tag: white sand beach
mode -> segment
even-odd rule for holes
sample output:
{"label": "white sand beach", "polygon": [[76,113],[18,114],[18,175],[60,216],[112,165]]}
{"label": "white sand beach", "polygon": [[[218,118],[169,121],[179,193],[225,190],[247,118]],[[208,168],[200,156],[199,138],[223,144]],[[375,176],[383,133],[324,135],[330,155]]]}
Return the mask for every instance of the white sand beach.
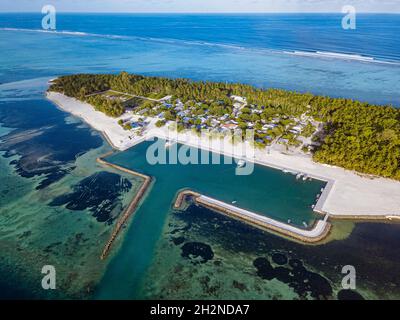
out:
{"label": "white sand beach", "polygon": [[[250,144],[245,143],[232,149],[232,144],[225,140],[215,139],[211,141],[207,139],[203,140],[195,134],[186,132],[182,134],[176,134],[174,140],[184,144],[191,145],[215,152],[232,155],[229,150],[234,150],[233,154],[241,158],[244,154],[249,155],[254,154],[254,161],[259,164],[293,172],[306,174],[311,177],[326,181],[328,184],[315,209],[319,212],[326,213],[334,217],[351,217],[363,219],[370,218],[392,218],[400,217],[400,182],[388,179],[366,177],[351,171],[336,167],[315,163],[310,157],[298,155],[288,155],[272,150],[268,153],[264,150],[254,149]],[[168,137],[168,128],[159,129],[154,126],[156,119],[151,119],[144,136],[138,136],[129,131],[125,131],[118,123],[119,119],[132,118],[132,114],[125,114],[120,118],[114,119],[94,110],[92,106],[61,94],[52,92],[47,94],[47,98],[57,105],[63,110],[81,118],[95,129],[104,133],[114,148],[123,151],[145,140],[155,136],[162,138]]]}
{"label": "white sand beach", "polygon": [[94,129],[103,133],[106,137],[109,143],[112,144],[113,148],[123,151],[131,147],[136,144],[135,135],[131,132],[125,130],[118,124],[118,120],[122,119],[123,120],[130,116],[124,115],[119,118],[112,118],[107,116],[103,113],[95,110],[90,104],[84,103],[76,99],[68,97],[62,94],[52,92],[47,94],[47,98],[63,110],[82,119]]}

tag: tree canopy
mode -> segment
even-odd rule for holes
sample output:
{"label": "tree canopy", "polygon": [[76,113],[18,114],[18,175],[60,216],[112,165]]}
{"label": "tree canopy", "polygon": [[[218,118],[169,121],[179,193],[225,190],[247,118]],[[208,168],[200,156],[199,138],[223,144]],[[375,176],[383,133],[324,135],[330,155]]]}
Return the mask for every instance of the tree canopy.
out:
{"label": "tree canopy", "polygon": [[[124,112],[124,107],[117,101],[110,101],[98,95],[89,95],[110,89],[138,96],[159,97],[170,95],[186,104],[194,105],[199,102],[199,112],[206,106],[212,114],[219,115],[231,113],[233,101],[230,97],[234,95],[246,97],[249,106],[255,105],[263,110],[260,116],[252,115],[247,107],[239,119],[246,121],[252,121],[259,117],[263,119],[269,119],[276,115],[285,115],[298,116],[307,111],[316,119],[324,122],[324,130],[319,146],[314,151],[313,157],[315,161],[343,167],[363,173],[381,176],[400,180],[400,110],[390,106],[380,106],[347,99],[327,97],[278,89],[261,89],[245,84],[202,81],[197,82],[185,79],[171,79],[159,77],[149,77],[123,72],[117,75],[104,75],[82,74],[60,77],[50,86],[49,90],[63,93],[67,95],[93,104],[95,108],[115,118]],[[165,115],[166,120],[174,120],[173,116],[167,111]]]}

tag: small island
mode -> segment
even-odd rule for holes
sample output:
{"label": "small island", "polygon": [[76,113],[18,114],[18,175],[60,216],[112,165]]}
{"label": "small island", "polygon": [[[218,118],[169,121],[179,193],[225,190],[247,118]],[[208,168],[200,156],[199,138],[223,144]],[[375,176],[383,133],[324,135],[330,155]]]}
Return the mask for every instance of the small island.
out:
{"label": "small island", "polygon": [[[316,178],[328,182],[317,211],[333,218],[372,219],[397,219],[400,215],[400,110],[390,106],[372,105],[348,99],[326,97],[277,89],[260,89],[246,84],[207,82],[198,82],[185,79],[171,79],[130,74],[123,72],[117,75],[85,74],[65,76],[52,80],[47,96],[62,109],[82,118],[95,129],[103,132],[106,138],[115,149],[123,151],[153,135],[163,137],[164,129],[174,127],[178,133],[177,142],[191,144],[202,143],[199,131],[210,130],[217,141],[227,133],[236,129],[254,129],[254,162],[303,176]],[[218,153],[218,144],[204,147]]]}

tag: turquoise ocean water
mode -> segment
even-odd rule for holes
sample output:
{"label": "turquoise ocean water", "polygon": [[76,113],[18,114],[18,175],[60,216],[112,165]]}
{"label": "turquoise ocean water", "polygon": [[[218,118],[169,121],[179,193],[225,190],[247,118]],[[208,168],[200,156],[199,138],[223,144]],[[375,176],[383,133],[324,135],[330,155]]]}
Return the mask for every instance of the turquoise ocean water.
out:
{"label": "turquoise ocean water", "polygon": [[[235,200],[238,205],[264,213],[284,221],[290,217],[297,225],[314,218],[310,209],[321,186],[320,182],[304,183],[275,170],[257,167],[254,175],[244,178],[232,177],[232,167],[205,168],[201,166],[180,168],[148,167],[143,161],[144,145],[114,156],[111,161],[154,175],[156,179],[148,197],[120,238],[108,260],[100,263],[98,257],[118,215],[132,197],[140,182],[127,175],[98,166],[93,160],[110,149],[99,135],[80,121],[60,111],[42,97],[49,79],[59,75],[83,72],[110,73],[125,71],[150,75],[221,81],[243,82],[262,87],[274,87],[356,99],[376,103],[400,105],[400,62],[398,37],[399,15],[359,15],[357,31],[345,31],[340,28],[340,15],[135,15],[61,14],[57,15],[57,31],[51,33],[41,30],[41,16],[37,14],[0,14],[0,213],[0,271],[0,297],[77,298],[266,298],[340,298],[340,268],[346,264],[354,264],[360,272],[358,292],[366,298],[398,297],[400,280],[395,271],[400,267],[398,225],[337,223],[334,241],[317,247],[302,246],[225,218],[208,210],[192,206],[182,213],[170,209],[177,188],[190,187],[228,202]],[[45,264],[54,264],[58,269],[60,289],[53,292],[44,292],[40,286],[40,268]],[[351,55],[324,57],[318,51]],[[368,255],[362,250],[369,247]]]}

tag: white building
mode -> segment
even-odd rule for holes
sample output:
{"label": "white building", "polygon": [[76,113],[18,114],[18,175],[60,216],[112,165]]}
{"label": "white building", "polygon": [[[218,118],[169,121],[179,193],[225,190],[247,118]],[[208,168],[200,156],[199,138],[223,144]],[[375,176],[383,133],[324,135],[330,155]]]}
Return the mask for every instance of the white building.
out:
{"label": "white building", "polygon": [[247,99],[244,97],[233,95],[232,94],[231,98],[236,101],[242,104],[247,104]]}

